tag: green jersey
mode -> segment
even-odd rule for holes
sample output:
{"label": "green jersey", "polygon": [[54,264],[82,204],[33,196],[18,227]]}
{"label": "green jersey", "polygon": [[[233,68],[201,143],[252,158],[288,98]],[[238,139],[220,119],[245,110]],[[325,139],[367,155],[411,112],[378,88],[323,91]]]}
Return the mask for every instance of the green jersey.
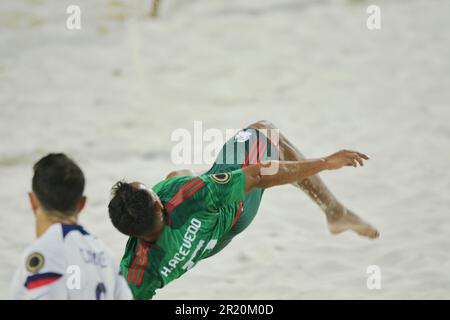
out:
{"label": "green jersey", "polygon": [[239,169],[234,171],[207,175],[176,177],[161,182],[152,188],[160,198],[165,208],[165,224],[161,235],[157,241],[149,242],[133,237],[129,238],[124,255],[121,262],[121,270],[127,280],[136,299],[149,299],[155,294],[155,290],[163,287],[170,282],[179,277],[194,266],[197,262],[210,256],[216,246],[220,248],[227,234],[231,230],[241,214],[243,204],[245,188],[245,174]]}

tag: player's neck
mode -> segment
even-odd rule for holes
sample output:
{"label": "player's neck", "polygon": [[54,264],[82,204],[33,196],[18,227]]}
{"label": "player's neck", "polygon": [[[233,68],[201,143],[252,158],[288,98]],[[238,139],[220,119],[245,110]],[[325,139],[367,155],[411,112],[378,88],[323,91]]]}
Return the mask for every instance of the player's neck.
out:
{"label": "player's neck", "polygon": [[45,233],[47,229],[51,227],[54,224],[60,223],[63,224],[76,224],[78,221],[78,214],[67,217],[60,213],[56,212],[46,212],[42,210],[38,210],[36,213],[36,235],[38,238]]}
{"label": "player's neck", "polygon": [[142,239],[148,242],[155,242],[159,239],[161,235],[163,230],[162,229],[157,232],[153,233],[150,235],[142,237]]}
{"label": "player's neck", "polygon": [[142,237],[142,239],[148,242],[156,242],[160,237],[163,231],[164,227],[164,221],[162,221],[160,225],[159,225],[157,230],[146,236]]}

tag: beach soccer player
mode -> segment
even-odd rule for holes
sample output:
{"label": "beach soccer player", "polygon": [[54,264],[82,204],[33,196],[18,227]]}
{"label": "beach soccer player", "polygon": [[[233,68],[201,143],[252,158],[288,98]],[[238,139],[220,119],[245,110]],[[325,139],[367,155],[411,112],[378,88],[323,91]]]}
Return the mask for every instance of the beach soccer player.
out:
{"label": "beach soccer player", "polygon": [[[121,232],[129,236],[124,255],[121,262],[121,269],[136,299],[148,299],[154,296],[156,290],[163,287],[192,268],[200,261],[216,254],[229,244],[235,236],[247,228],[255,217],[265,190],[278,185],[291,184],[307,193],[324,211],[330,233],[336,234],[349,230],[367,238],[377,238],[379,234],[377,230],[339,202],[328,189],[317,174],[321,171],[339,169],[346,166],[358,167],[363,165],[365,160],[369,159],[365,154],[355,151],[343,150],[319,159],[306,159],[293,145],[273,124],[267,121],[259,121],[240,131],[224,145],[211,169],[205,173],[196,176],[186,170],[176,171],[169,174],[166,180],[160,182],[151,188],[140,182],[129,183],[122,181],[115,184],[109,206],[109,214],[113,225]],[[277,132],[278,139],[274,139],[273,132]]]}
{"label": "beach soccer player", "polygon": [[95,237],[87,232],[82,226],[77,223],[78,217],[86,202],[86,198],[83,194],[85,182],[84,174],[75,162],[63,154],[49,154],[37,162],[34,166],[34,175],[32,179],[32,190],[29,194],[32,209],[35,217],[37,238],[25,251],[20,265],[12,281],[11,288],[11,299],[28,299],[51,299],[64,300],[71,299],[82,300],[89,299],[132,299],[132,294],[126,282],[108,249]]}

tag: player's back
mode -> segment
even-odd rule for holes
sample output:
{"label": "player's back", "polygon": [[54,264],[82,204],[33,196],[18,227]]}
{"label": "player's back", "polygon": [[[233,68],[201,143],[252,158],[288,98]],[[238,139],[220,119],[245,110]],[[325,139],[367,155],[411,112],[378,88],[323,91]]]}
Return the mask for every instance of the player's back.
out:
{"label": "player's back", "polygon": [[38,239],[29,246],[25,252],[22,263],[14,278],[12,286],[12,299],[131,299],[131,293],[125,281],[121,275],[108,248],[104,246],[100,240],[90,234],[77,224],[53,224]]}

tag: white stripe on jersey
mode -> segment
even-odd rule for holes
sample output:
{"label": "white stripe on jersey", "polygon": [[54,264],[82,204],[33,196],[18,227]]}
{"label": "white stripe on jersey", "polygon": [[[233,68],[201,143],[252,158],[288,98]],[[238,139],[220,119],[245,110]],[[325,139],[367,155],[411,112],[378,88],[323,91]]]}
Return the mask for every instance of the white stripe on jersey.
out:
{"label": "white stripe on jersey", "polygon": [[80,225],[55,224],[47,229],[45,233],[30,245],[25,251],[21,265],[14,276],[11,289],[11,299],[132,299],[131,292],[124,278],[120,275],[111,253],[99,240],[84,230]]}

